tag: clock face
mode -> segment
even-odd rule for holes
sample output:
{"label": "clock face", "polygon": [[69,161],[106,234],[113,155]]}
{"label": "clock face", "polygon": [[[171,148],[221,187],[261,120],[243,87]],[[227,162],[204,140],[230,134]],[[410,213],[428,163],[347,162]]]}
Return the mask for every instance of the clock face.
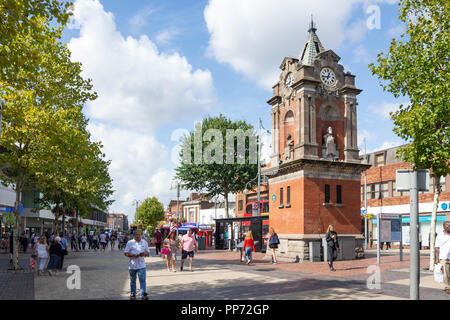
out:
{"label": "clock face", "polygon": [[294,83],[294,77],[291,73],[287,76],[286,80],[285,85],[286,83],[286,87],[290,88]]}
{"label": "clock face", "polygon": [[335,74],[332,69],[328,68],[323,68],[321,71],[320,76],[321,80],[325,85],[330,86],[334,86],[336,83],[336,78]]}

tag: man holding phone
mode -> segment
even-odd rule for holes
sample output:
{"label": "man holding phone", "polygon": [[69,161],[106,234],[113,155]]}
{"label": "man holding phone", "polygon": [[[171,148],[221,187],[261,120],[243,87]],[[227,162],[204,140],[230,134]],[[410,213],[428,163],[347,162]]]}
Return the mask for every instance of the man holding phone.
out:
{"label": "man holding phone", "polygon": [[130,281],[131,293],[130,300],[136,300],[136,276],[138,276],[140,285],[141,295],[142,300],[148,300],[148,295],[146,291],[146,272],[145,257],[149,257],[149,250],[148,243],[142,238],[142,234],[140,230],[135,230],[133,234],[134,235],[134,239],[127,242],[124,252],[125,256],[130,257],[129,265]]}

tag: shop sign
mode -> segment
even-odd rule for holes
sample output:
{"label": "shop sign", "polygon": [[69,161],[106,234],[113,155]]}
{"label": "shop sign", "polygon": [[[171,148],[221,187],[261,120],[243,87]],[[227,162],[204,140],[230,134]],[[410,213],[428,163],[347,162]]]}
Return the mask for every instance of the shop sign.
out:
{"label": "shop sign", "polygon": [[275,202],[276,200],[276,194],[274,194],[276,193],[272,194],[272,202]]}
{"label": "shop sign", "polygon": [[450,203],[446,204],[448,203],[442,203],[441,206],[442,210],[446,211],[444,210],[450,210]]}

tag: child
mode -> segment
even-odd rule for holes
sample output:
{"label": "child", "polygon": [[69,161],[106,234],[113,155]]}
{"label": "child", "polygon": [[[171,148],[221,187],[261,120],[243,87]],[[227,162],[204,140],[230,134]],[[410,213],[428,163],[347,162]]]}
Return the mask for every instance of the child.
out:
{"label": "child", "polygon": [[36,263],[37,254],[34,252],[33,252],[30,258],[30,270],[33,271],[34,271]]}

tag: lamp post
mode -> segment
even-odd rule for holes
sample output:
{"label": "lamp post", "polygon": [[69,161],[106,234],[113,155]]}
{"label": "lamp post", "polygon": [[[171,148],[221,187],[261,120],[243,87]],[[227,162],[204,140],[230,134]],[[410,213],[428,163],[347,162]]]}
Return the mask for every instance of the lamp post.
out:
{"label": "lamp post", "polygon": [[171,189],[177,189],[177,224],[176,222],[177,228],[177,239],[179,234],[178,228],[179,230],[179,206],[180,188],[180,182],[178,180],[174,180],[171,185]]}

